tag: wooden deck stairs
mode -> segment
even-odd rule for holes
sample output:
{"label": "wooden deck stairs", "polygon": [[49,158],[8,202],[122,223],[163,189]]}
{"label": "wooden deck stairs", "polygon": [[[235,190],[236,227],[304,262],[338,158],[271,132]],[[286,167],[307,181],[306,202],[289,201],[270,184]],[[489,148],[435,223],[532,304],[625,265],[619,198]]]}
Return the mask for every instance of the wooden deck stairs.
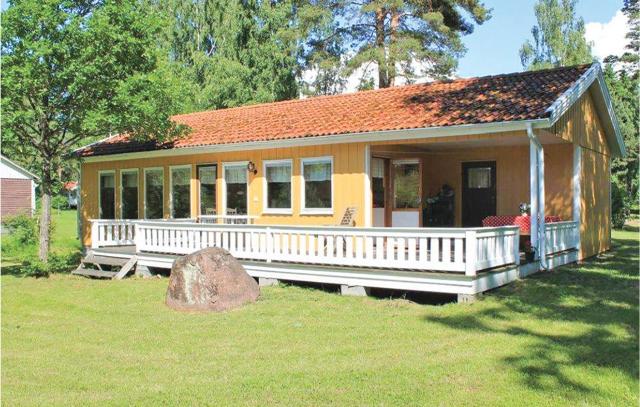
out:
{"label": "wooden deck stairs", "polygon": [[[132,271],[137,262],[137,257],[133,255],[130,259],[125,259],[112,257],[95,255],[93,252],[89,252],[86,256],[82,258],[80,264],[77,269],[72,272],[72,274],[97,278],[122,279],[131,271]],[[109,266],[109,270],[104,270],[102,266]]]}

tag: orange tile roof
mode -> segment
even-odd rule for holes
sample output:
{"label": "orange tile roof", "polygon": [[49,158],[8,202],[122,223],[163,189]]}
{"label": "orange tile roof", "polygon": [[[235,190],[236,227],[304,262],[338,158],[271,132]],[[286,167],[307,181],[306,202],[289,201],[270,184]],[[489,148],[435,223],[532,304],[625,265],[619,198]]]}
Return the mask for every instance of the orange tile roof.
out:
{"label": "orange tile roof", "polygon": [[326,96],[177,115],[172,118],[177,122],[189,126],[192,130],[187,137],[163,144],[131,140],[125,135],[114,136],[79,150],[77,155],[88,156],[236,143],[266,141],[367,132],[527,120],[549,117],[547,110],[591,65],[581,65],[546,70],[464,79],[440,81],[346,94]]}

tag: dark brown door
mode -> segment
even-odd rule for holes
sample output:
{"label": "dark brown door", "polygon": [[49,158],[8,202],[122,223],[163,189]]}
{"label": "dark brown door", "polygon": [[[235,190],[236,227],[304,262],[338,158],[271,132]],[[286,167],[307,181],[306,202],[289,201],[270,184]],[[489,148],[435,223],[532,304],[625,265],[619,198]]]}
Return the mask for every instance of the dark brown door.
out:
{"label": "dark brown door", "polygon": [[462,163],[462,227],[471,227],[482,226],[482,221],[485,217],[495,215],[496,213],[496,161],[485,161],[483,162],[468,162]]}

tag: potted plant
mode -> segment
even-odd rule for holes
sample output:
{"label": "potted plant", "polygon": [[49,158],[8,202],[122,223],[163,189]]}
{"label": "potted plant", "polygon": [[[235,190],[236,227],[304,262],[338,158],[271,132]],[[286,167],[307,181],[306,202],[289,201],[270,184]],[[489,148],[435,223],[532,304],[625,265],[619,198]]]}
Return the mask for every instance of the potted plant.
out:
{"label": "potted plant", "polygon": [[536,248],[531,245],[531,241],[527,240],[525,243],[524,248],[525,258],[527,262],[533,262],[535,258],[535,254]]}

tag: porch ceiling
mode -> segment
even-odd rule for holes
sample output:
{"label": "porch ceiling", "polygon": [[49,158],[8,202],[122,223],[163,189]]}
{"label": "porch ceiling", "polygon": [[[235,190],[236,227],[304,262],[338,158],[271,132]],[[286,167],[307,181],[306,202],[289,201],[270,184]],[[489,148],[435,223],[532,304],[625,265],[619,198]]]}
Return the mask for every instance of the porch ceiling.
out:
{"label": "porch ceiling", "polygon": [[[422,141],[383,145],[376,145],[372,146],[372,152],[377,153],[409,153],[439,151],[459,150],[473,148],[514,146],[521,145],[529,145],[529,138],[524,134],[508,134],[477,138],[473,139],[463,138],[452,138],[445,141],[440,141],[426,142]],[[560,138],[545,130],[536,130],[538,138],[542,144],[559,144],[568,142]]]}

